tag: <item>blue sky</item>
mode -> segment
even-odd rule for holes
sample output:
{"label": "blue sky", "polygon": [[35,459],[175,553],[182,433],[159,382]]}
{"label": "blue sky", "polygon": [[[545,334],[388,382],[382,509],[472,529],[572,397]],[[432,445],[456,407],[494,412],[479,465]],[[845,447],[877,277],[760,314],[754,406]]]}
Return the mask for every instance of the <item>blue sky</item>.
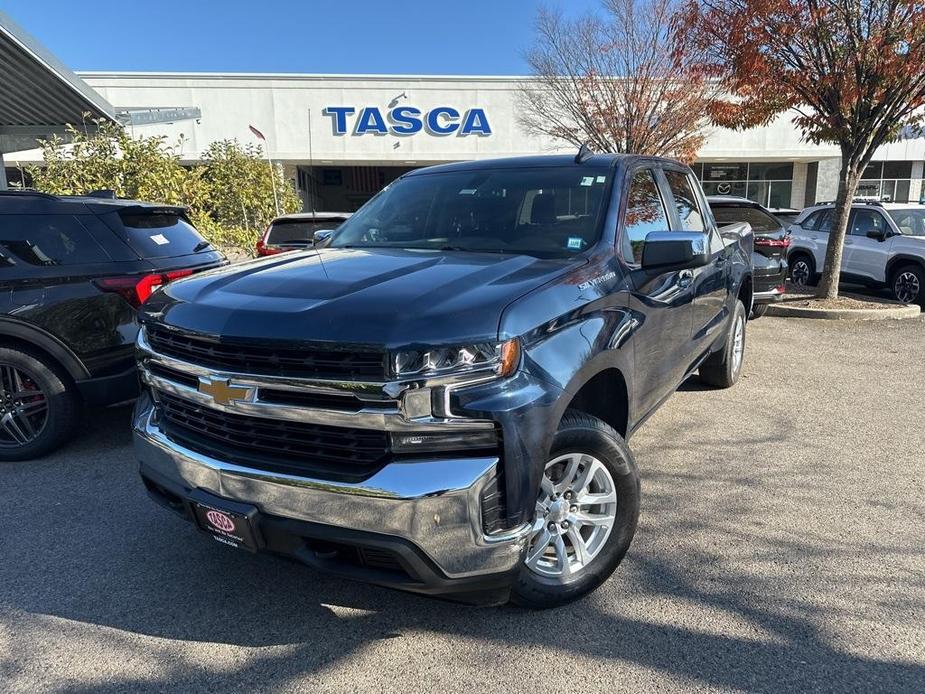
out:
{"label": "blue sky", "polygon": [[2,9],[71,68],[77,70],[460,74],[517,75],[528,73],[522,54],[532,44],[535,14],[542,4],[563,7],[571,14],[600,7],[597,0],[481,0],[432,2],[351,0],[249,0],[90,0],[2,0]]}

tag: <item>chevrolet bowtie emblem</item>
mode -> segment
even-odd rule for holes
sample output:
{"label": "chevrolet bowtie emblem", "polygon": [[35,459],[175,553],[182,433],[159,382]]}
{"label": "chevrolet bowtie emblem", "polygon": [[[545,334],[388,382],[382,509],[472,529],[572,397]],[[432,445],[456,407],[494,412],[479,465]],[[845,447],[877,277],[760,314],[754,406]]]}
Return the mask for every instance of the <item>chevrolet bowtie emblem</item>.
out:
{"label": "chevrolet bowtie emblem", "polygon": [[232,401],[237,401],[246,399],[250,393],[250,389],[245,387],[231,385],[228,379],[220,379],[200,378],[198,389],[199,392],[210,396],[216,404],[228,406]]}

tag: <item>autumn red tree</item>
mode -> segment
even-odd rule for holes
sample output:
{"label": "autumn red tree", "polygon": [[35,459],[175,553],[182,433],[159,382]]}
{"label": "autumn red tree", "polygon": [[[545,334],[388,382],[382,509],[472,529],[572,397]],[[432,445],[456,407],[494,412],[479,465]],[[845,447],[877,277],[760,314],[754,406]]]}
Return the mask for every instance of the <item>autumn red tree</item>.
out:
{"label": "autumn red tree", "polygon": [[679,51],[688,51],[691,43],[704,51],[699,67],[703,75],[717,79],[729,97],[715,101],[710,112],[717,125],[739,129],[762,125],[785,112],[795,112],[794,121],[809,142],[837,144],[841,151],[841,168],[834,221],[817,296],[824,298],[837,298],[843,244],[852,202],[862,173],[879,146],[900,137],[905,128],[921,124],[925,99],[925,2],[908,0],[688,0],[676,18]]}
{"label": "autumn red tree", "polygon": [[529,132],[550,136],[578,146],[587,142],[595,151],[669,156],[692,162],[703,143],[708,126],[707,107],[716,92],[716,84],[689,67],[696,63],[693,46],[672,52],[672,19],[679,6],[677,0],[606,0],[601,3],[603,14],[588,14],[571,19],[556,11],[545,9],[538,14],[536,43],[526,56],[534,76],[522,86],[521,122]]}

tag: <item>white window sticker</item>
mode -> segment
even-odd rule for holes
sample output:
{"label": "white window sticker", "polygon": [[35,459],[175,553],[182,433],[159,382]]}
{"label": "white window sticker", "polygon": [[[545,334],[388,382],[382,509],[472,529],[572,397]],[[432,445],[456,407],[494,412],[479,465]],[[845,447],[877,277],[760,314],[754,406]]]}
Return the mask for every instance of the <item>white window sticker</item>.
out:
{"label": "white window sticker", "polygon": [[476,189],[463,189],[459,191],[459,195],[473,195],[477,192]]}
{"label": "white window sticker", "polygon": [[582,186],[590,186],[592,185],[594,181],[594,177],[592,176],[586,176],[588,177],[583,177],[580,184]]}
{"label": "white window sticker", "polygon": [[156,244],[161,245],[166,245],[171,242],[162,234],[156,234],[150,236],[151,240],[155,242]]}
{"label": "white window sticker", "polygon": [[606,179],[606,176],[600,175],[602,176],[597,176],[596,181],[596,183],[601,184],[605,183]]}
{"label": "white window sticker", "polygon": [[569,237],[567,241],[567,245],[568,249],[580,250],[583,244],[583,239],[580,237]]}

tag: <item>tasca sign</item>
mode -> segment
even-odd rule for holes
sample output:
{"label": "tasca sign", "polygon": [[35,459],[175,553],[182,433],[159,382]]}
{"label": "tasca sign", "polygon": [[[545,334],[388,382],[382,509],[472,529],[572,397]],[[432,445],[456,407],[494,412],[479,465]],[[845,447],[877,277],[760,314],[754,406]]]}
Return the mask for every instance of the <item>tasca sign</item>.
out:
{"label": "tasca sign", "polygon": [[439,106],[426,111],[416,107],[404,105],[385,109],[374,106],[357,107],[351,106],[329,106],[322,110],[324,115],[331,118],[334,134],[339,135],[353,135],[360,136],[369,134],[382,135],[411,136],[423,132],[434,136],[467,135],[489,136],[492,132],[486,112],[481,108],[472,108],[464,111],[448,106]]}

